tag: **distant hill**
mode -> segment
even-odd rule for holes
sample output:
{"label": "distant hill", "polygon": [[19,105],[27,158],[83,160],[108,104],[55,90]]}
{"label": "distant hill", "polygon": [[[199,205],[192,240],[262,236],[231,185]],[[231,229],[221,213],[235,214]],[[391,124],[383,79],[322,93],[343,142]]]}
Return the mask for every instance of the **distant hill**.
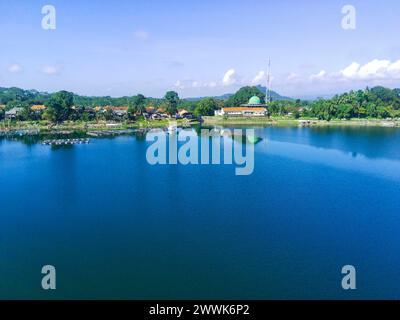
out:
{"label": "distant hill", "polygon": [[[228,100],[228,99],[235,94],[232,93],[229,93],[218,96],[211,96],[211,98],[224,101]],[[195,97],[185,98],[183,99],[191,102],[195,102],[208,98],[210,98],[210,96],[204,96],[200,97]]]}
{"label": "distant hill", "polygon": [[329,99],[333,98],[335,94],[319,94],[317,95],[301,95],[293,97],[294,99],[298,99],[304,101],[311,101],[309,102],[315,101],[321,99]]}
{"label": "distant hill", "polygon": [[[289,97],[283,96],[272,90],[271,89],[270,93],[272,100],[273,101],[290,100],[295,100]],[[263,93],[266,94],[267,88],[260,85],[256,87]]]}
{"label": "distant hill", "polygon": [[[273,101],[284,100],[295,100],[289,97],[283,96],[274,91],[271,90],[271,96]],[[217,99],[219,100],[226,101],[233,96],[234,96],[234,93],[228,93],[218,96],[212,96],[211,98]],[[185,100],[193,102],[197,102],[198,101],[206,98],[210,98],[209,96],[205,96],[203,97],[199,97],[185,98]],[[257,89],[261,91],[261,92],[265,94],[266,92],[266,87],[261,86],[257,86]]]}

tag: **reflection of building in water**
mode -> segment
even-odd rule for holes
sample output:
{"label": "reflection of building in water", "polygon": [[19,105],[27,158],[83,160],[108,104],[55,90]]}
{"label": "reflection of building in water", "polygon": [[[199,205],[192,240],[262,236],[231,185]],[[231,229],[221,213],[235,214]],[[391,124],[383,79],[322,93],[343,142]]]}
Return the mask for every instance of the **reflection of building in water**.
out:
{"label": "reflection of building in water", "polygon": [[260,98],[256,96],[252,96],[247,104],[244,104],[238,107],[227,107],[220,110],[216,110],[215,113],[216,116],[240,117],[264,117],[268,115],[267,105],[262,103]]}

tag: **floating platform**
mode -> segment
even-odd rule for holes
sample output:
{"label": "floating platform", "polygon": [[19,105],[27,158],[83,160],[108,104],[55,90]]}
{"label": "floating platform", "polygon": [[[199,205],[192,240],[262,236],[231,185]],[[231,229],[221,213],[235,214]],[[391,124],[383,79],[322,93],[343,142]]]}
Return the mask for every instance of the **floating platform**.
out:
{"label": "floating platform", "polygon": [[60,139],[46,140],[41,143],[44,145],[58,146],[69,145],[84,144],[88,144],[90,141],[90,139],[85,138],[83,139]]}

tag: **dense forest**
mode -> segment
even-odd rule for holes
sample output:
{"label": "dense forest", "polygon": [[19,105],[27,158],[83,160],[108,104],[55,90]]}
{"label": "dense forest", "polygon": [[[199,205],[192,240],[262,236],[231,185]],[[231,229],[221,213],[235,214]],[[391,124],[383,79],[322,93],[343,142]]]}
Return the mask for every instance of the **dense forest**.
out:
{"label": "dense forest", "polygon": [[[266,94],[258,87],[243,87],[234,94],[229,96],[224,100],[213,98],[203,98],[199,101],[180,99],[176,92],[170,91],[161,99],[146,97],[140,94],[132,96],[118,97],[90,97],[82,96],[65,91],[54,93],[41,92],[34,90],[26,90],[15,88],[0,88],[0,120],[4,119],[5,111],[20,107],[23,111],[18,119],[23,120],[37,120],[44,119],[56,121],[73,120],[87,120],[89,115],[86,111],[95,107],[113,106],[117,107],[124,106],[129,108],[129,113],[139,114],[144,112],[146,108],[151,107],[164,110],[171,115],[176,113],[178,109],[184,109],[198,116],[209,116],[214,114],[214,110],[224,107],[244,105],[254,95],[259,96],[264,103]],[[291,100],[274,100],[267,105],[271,116],[288,116],[296,118],[315,118],[323,120],[361,118],[400,118],[400,89],[390,89],[378,86],[363,90],[353,91],[335,96],[330,99],[318,99],[313,101]],[[48,109],[40,114],[31,110],[31,105],[45,105]]]}
{"label": "dense forest", "polygon": [[309,104],[305,110],[305,115],[325,120],[338,119],[365,118],[400,118],[400,89],[395,89],[393,90],[379,86],[372,88],[368,88],[364,90],[352,91],[339,95],[334,96],[333,98],[328,100],[320,99]]}
{"label": "dense forest", "polygon": [[[291,100],[274,100],[267,106],[271,115],[279,115],[281,116],[290,115],[296,118],[304,117],[315,118],[322,120],[343,119],[362,118],[378,118],[382,119],[389,118],[400,118],[400,89],[389,89],[381,86],[371,88],[366,88],[365,90],[351,91],[347,93],[336,95],[330,99],[318,99],[313,101]],[[226,101],[224,105],[231,106],[239,105],[247,102],[249,98],[254,95],[259,96],[264,102],[265,98],[265,94],[256,87],[244,87]]]}
{"label": "dense forest", "polygon": [[[23,107],[31,105],[35,105],[46,104],[55,93],[51,94],[46,92],[40,92],[36,90],[24,90],[16,87],[8,88],[0,88],[0,105],[6,105],[8,109],[15,107]],[[115,98],[110,96],[96,97],[84,96],[73,94],[73,101],[74,105],[82,107],[109,106],[127,106],[129,103],[135,96],[127,97],[129,96]],[[157,106],[163,101],[163,99],[147,98],[147,103]]]}

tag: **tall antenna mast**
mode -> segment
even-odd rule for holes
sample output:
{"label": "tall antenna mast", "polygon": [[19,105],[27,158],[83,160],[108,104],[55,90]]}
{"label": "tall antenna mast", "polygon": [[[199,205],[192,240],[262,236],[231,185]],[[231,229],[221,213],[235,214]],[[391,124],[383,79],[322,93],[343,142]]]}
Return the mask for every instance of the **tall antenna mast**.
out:
{"label": "tall antenna mast", "polygon": [[267,80],[266,97],[266,103],[270,103],[271,101],[271,90],[270,85],[271,87],[271,61],[269,57],[268,67]]}

